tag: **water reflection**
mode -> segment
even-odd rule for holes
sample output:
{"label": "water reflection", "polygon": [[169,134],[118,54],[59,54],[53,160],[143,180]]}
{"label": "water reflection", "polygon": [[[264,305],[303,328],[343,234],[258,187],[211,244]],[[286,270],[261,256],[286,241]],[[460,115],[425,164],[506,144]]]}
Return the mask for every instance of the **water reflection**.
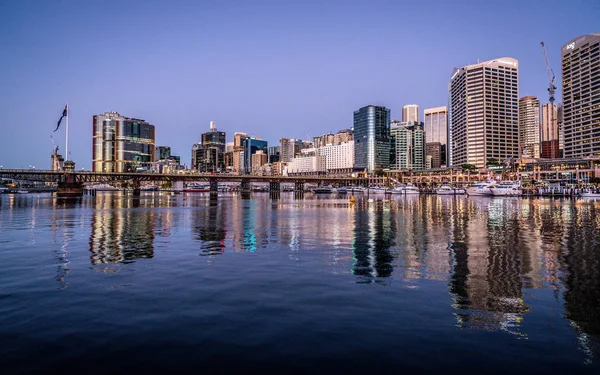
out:
{"label": "water reflection", "polygon": [[394,258],[389,249],[394,245],[394,241],[396,234],[396,210],[390,205],[386,205],[383,201],[379,200],[363,209],[356,210],[354,218],[354,240],[353,251],[354,257],[353,274],[359,276],[359,282],[363,283],[370,282],[384,283],[390,281],[384,279],[391,276],[393,269],[392,262]]}
{"label": "water reflection", "polygon": [[192,232],[197,235],[197,239],[201,241],[201,251],[200,255],[209,256],[220,254],[225,251],[225,240],[227,232],[224,227],[226,216],[223,204],[219,204],[217,197],[209,196],[208,205],[194,210],[192,228]]}
{"label": "water reflection", "polygon": [[156,213],[153,200],[145,200],[114,194],[98,194],[94,201],[94,209],[91,221],[92,228],[89,242],[91,254],[90,258],[93,265],[120,262],[126,263],[142,258],[154,258],[154,229]]}

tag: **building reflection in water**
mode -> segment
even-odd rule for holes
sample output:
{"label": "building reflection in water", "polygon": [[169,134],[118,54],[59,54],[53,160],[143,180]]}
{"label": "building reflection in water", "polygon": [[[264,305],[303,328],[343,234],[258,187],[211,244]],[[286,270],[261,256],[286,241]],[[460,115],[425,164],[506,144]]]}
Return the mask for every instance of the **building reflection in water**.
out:
{"label": "building reflection in water", "polygon": [[[600,202],[588,201],[580,201],[572,207],[565,207],[561,214],[570,221],[565,223],[568,240],[564,242],[564,248],[561,255],[561,261],[564,265],[563,272],[565,290],[564,295],[566,317],[570,320],[577,333],[580,347],[590,361],[594,354],[600,357]],[[589,335],[593,336],[595,340],[590,340]]]}
{"label": "building reflection in water", "polygon": [[135,198],[114,194],[98,194],[94,201],[94,209],[91,221],[92,225],[90,240],[91,261],[93,265],[120,262],[126,263],[142,258],[152,258],[154,254],[154,227],[156,213],[153,200]]}
{"label": "building reflection in water", "polygon": [[220,254],[225,251],[225,240],[227,232],[224,227],[225,215],[224,205],[219,203],[218,197],[209,197],[207,206],[195,208],[193,215],[192,231],[201,242],[201,251],[200,255],[206,255],[210,256]]}
{"label": "building reflection in water", "polygon": [[354,218],[354,238],[353,251],[354,257],[353,274],[359,276],[358,283],[365,283],[373,282],[382,283],[389,283],[388,277],[392,275],[393,269],[392,262],[394,258],[390,250],[394,243],[397,229],[396,216],[397,211],[393,208],[394,206],[382,200],[375,200],[356,210]]}

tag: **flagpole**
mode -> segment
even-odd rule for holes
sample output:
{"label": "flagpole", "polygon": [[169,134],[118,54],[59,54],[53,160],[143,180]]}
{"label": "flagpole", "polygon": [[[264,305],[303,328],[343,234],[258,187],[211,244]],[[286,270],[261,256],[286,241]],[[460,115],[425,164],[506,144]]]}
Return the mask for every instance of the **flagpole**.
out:
{"label": "flagpole", "polygon": [[69,146],[68,140],[69,126],[69,115],[68,102],[66,105],[67,112],[66,110],[66,147],[65,151],[66,155],[65,156],[65,160],[69,160],[68,146]]}

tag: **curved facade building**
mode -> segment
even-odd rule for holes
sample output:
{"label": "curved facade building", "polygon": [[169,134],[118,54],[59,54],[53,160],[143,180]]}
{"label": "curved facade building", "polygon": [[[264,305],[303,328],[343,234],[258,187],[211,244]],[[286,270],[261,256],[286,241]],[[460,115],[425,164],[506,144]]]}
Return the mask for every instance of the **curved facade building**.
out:
{"label": "curved facade building", "polygon": [[600,156],[600,32],[575,38],[562,47],[562,84],[563,106],[564,152],[564,158],[576,158],[594,156]]}
{"label": "curved facade building", "polygon": [[116,112],[106,112],[102,114],[93,116],[92,172],[133,172],[141,168],[149,168],[154,160],[155,144],[155,127],[144,120],[125,117]]}

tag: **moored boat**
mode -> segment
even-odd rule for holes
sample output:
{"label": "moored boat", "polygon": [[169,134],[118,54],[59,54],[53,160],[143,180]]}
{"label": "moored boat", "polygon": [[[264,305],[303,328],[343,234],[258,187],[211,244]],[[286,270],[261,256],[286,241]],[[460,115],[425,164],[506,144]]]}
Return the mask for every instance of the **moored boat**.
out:
{"label": "moored boat", "polygon": [[210,186],[209,184],[205,184],[195,182],[188,184],[183,190],[183,191],[188,193],[193,192],[209,192],[210,190]]}
{"label": "moored boat", "polygon": [[600,198],[600,192],[586,191],[582,192],[577,195],[581,197],[594,198]]}
{"label": "moored boat", "polygon": [[496,185],[491,191],[493,196],[522,196],[521,181],[505,181],[505,182],[501,182]]}
{"label": "moored boat", "polygon": [[436,194],[441,195],[460,195],[465,194],[465,189],[452,187],[452,186],[448,184],[444,184],[437,189],[436,190]]}
{"label": "moored boat", "polygon": [[313,191],[314,193],[319,194],[330,194],[334,192],[335,191],[333,187],[331,186],[319,186],[313,189]]}
{"label": "moored boat", "polygon": [[420,193],[419,189],[415,186],[411,184],[409,184],[405,186],[400,186],[392,189],[391,192],[393,194],[403,194],[407,195],[416,194],[420,194]]}
{"label": "moored boat", "polygon": [[470,186],[466,189],[466,194],[470,196],[489,196],[493,195],[491,190],[495,188],[496,184],[495,180],[490,182],[479,182],[474,184]]}

